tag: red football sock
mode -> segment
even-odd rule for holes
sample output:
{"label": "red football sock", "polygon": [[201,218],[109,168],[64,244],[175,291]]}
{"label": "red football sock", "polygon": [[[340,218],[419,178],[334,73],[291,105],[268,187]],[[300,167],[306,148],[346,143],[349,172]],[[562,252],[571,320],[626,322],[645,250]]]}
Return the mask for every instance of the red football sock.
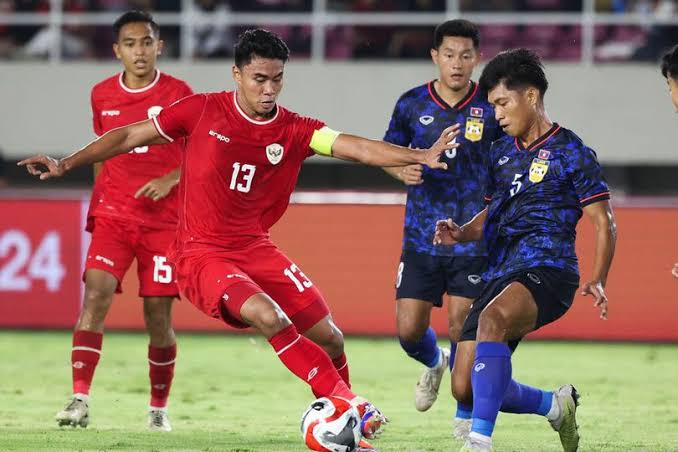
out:
{"label": "red football sock", "polygon": [[74,332],[72,342],[73,346],[71,355],[72,369],[73,393],[88,395],[96,367],[99,361],[102,347],[103,334],[84,330],[79,330]]}
{"label": "red football sock", "polygon": [[351,387],[350,383],[349,374],[349,368],[347,360],[345,353],[343,353],[339,356],[331,361],[344,382],[349,388]]}
{"label": "red football sock", "polygon": [[171,346],[163,348],[160,348],[149,345],[148,350],[149,373],[151,386],[151,395],[150,406],[154,408],[162,408],[166,407],[174,374],[175,363],[177,351],[176,343]]}
{"label": "red football sock", "polygon": [[290,325],[271,337],[269,341],[279,358],[288,369],[298,377],[310,385],[313,393],[316,397],[331,396],[338,396],[351,401],[355,396],[344,382],[333,365],[328,355],[317,345],[308,339],[300,335],[294,325]]}

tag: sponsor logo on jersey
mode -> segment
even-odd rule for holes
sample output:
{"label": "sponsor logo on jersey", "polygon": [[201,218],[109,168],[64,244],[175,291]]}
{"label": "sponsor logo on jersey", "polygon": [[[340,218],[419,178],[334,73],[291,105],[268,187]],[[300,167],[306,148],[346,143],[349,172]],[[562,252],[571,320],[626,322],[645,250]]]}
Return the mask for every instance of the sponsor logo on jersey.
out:
{"label": "sponsor logo on jersey", "polygon": [[151,119],[158,116],[160,112],[161,112],[163,108],[160,106],[153,106],[149,108],[147,112],[148,118]]}
{"label": "sponsor logo on jersey", "polygon": [[474,368],[475,371],[478,372],[482,371],[485,367],[485,364],[483,363],[478,363]]}
{"label": "sponsor logo on jersey", "polygon": [[118,116],[120,115],[120,111],[118,110],[103,110],[101,113],[102,116]]}
{"label": "sponsor logo on jersey", "polygon": [[216,132],[212,130],[209,130],[209,135],[225,143],[229,143],[230,142],[230,138],[227,137]]}
{"label": "sponsor logo on jersey", "polygon": [[509,161],[509,157],[508,156],[504,156],[499,159],[498,164],[501,166],[508,162]]}
{"label": "sponsor logo on jersey", "polygon": [[533,159],[533,160],[529,170],[529,180],[534,183],[538,183],[543,180],[548,171],[549,165],[549,161],[537,158]]}
{"label": "sponsor logo on jersey", "polygon": [[476,285],[480,283],[482,279],[481,276],[473,274],[467,276],[468,281],[475,285]]}
{"label": "sponsor logo on jersey", "polygon": [[419,122],[424,125],[429,125],[433,122],[435,118],[432,116],[429,115],[419,116]]}
{"label": "sponsor logo on jersey", "polygon": [[538,153],[538,158],[544,160],[549,160],[550,156],[550,151],[544,149],[540,149]]}
{"label": "sponsor logo on jersey", "polygon": [[484,119],[480,118],[467,117],[465,129],[465,138],[472,142],[476,142],[481,140],[482,138],[484,126]]}
{"label": "sponsor logo on jersey", "polygon": [[281,160],[283,155],[284,150],[283,146],[277,143],[273,143],[266,147],[266,155],[270,163],[274,165],[278,164]]}
{"label": "sponsor logo on jersey", "polygon": [[471,116],[476,117],[482,118],[483,116],[483,109],[478,107],[472,107],[471,106],[470,111]]}
{"label": "sponsor logo on jersey", "polygon": [[226,277],[229,279],[235,278],[246,279],[247,279],[247,277],[241,274],[228,274]]}
{"label": "sponsor logo on jersey", "polygon": [[96,261],[104,262],[103,263],[112,267],[114,266],[114,262],[111,260],[103,256],[97,255],[95,258]]}

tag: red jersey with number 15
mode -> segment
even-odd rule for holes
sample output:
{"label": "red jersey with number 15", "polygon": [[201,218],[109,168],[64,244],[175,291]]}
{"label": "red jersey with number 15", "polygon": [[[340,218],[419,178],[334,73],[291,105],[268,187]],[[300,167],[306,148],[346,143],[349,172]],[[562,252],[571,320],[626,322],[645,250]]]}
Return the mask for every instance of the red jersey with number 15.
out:
{"label": "red jersey with number 15", "polygon": [[226,249],[238,249],[260,238],[267,237],[269,228],[282,216],[289,202],[289,198],[295,187],[302,162],[314,153],[309,146],[313,133],[324,126],[324,122],[301,116],[278,105],[271,120],[256,121],[246,116],[237,103],[235,91],[192,95],[163,110],[154,120],[159,133],[169,140],[187,139],[182,164],[182,176],[180,185],[179,232],[172,252],[175,256],[208,246]]}
{"label": "red jersey with number 15", "polygon": [[[178,203],[177,188],[172,189],[168,196],[156,202],[147,197],[134,198],[135,193],[150,180],[163,176],[180,166],[182,141],[164,145],[155,145],[139,147],[127,153],[119,155],[105,162],[95,182],[88,214],[88,225],[87,230],[91,231],[93,225],[92,218],[97,216],[116,218],[154,228],[175,229],[177,222],[177,207]],[[156,70],[156,77],[147,87],[132,90],[123,84],[123,73],[106,79],[93,87],[91,95],[94,131],[98,137],[110,130],[154,117],[164,108],[176,101],[193,93],[185,82]]]}

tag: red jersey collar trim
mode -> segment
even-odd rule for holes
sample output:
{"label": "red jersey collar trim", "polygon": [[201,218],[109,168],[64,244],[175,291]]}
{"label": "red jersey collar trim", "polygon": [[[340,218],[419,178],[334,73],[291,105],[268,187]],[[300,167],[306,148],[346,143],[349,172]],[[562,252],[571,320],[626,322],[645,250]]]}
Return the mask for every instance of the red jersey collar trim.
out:
{"label": "red jersey collar trim", "polygon": [[451,106],[446,102],[442,98],[435,89],[434,84],[436,80],[434,80],[429,82],[427,87],[430,96],[435,103],[441,108],[445,110],[453,109],[460,110],[464,108],[474,97],[478,91],[479,85],[472,80],[469,81],[471,86],[467,94],[458,102],[453,106]]}
{"label": "red jersey collar trim", "polygon": [[280,113],[280,109],[278,105],[275,106],[276,110],[275,115],[271,119],[263,121],[259,121],[251,118],[242,110],[238,103],[237,98],[237,91],[233,91],[233,102],[239,114],[245,119],[251,123],[257,125],[266,125],[271,123],[277,119]]}
{"label": "red jersey collar trim", "polygon": [[556,123],[553,123],[552,127],[543,135],[535,140],[535,141],[523,149],[517,137],[515,137],[514,141],[516,148],[520,151],[526,150],[527,151],[533,151],[538,147],[542,145],[553,136],[561,129],[561,126]]}
{"label": "red jersey collar trim", "polygon": [[125,91],[129,93],[141,93],[147,91],[151,89],[156,85],[160,78],[161,73],[156,67],[156,73],[155,77],[152,82],[144,87],[137,89],[131,89],[125,85],[123,79],[124,75],[124,71],[120,73],[118,80],[121,88]]}

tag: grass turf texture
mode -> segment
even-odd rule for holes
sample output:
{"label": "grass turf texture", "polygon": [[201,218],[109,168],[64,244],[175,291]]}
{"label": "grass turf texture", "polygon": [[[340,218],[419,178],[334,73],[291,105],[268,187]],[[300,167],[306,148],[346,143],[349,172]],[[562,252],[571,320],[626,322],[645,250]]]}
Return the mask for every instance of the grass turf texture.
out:
{"label": "grass turf texture", "polygon": [[[228,451],[305,451],[299,432],[300,415],[313,398],[307,386],[288,373],[262,337],[179,334],[178,364],[170,401],[170,413],[174,431],[168,434],[147,432],[145,427],[148,396],[147,338],[141,334],[106,334],[102,357],[95,376],[90,407],[91,423],[87,429],[58,428],[53,417],[70,397],[70,332],[0,332],[0,450],[135,450],[154,451],[179,450]],[[571,381],[583,396],[578,418],[582,437],[580,451],[678,451],[678,346],[660,345],[564,343],[526,343],[521,344],[514,358],[514,377],[527,384],[550,389]],[[392,419],[384,434],[375,444],[383,451],[457,451],[462,445],[451,438],[451,420],[454,410],[449,392],[449,377],[444,379],[439,400],[429,412],[419,413],[414,408],[413,389],[422,367],[404,355],[395,340],[347,338],[347,348],[354,390],[370,399]],[[494,438],[495,451],[561,451],[559,440],[545,420],[536,416],[500,414]]]}

